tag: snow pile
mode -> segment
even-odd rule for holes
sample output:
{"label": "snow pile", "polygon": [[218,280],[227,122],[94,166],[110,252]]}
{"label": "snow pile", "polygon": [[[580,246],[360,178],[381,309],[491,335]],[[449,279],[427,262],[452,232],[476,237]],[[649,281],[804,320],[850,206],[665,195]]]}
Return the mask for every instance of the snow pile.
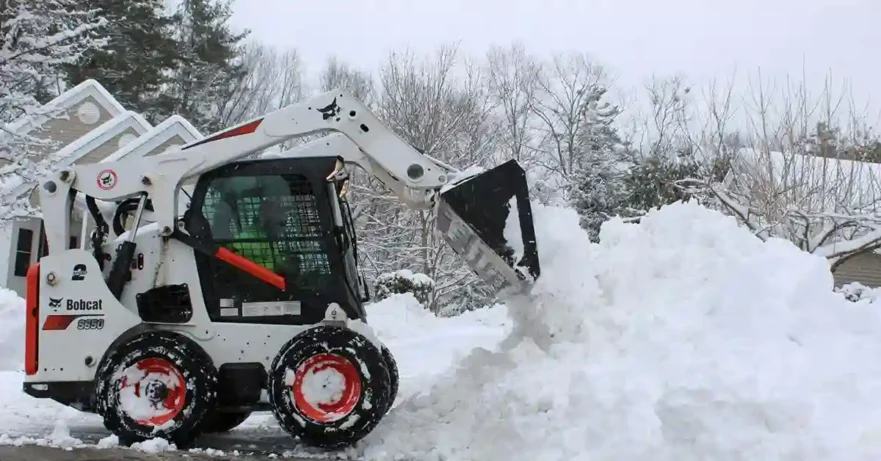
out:
{"label": "snow pile", "polygon": [[601,244],[590,244],[573,210],[533,206],[543,272],[530,299],[512,299],[507,306],[515,325],[497,348],[477,348],[453,372],[433,381],[432,387],[402,402],[356,450],[367,459],[588,460],[655,460],[752,459],[842,460],[879,459],[881,447],[881,312],[862,303],[850,303],[834,291],[826,260],[802,252],[788,242],[775,239],[764,244],[724,216],[692,204],[675,204],[649,214],[639,225],[613,221],[602,227]]}
{"label": "snow pile", "polygon": [[366,306],[368,323],[378,338],[390,348],[399,368],[400,380],[398,402],[411,396],[426,393],[440,374],[448,371],[468,355],[473,348],[494,347],[503,339],[510,327],[506,306],[501,306],[470,312],[454,317],[438,317],[423,307],[411,293],[393,294],[388,298]]}
{"label": "snow pile", "polygon": [[412,293],[404,293],[402,294],[392,294],[387,298],[366,306],[367,320],[372,329],[383,342],[388,342],[412,336],[414,331],[418,331],[425,335],[442,328],[436,316],[422,306]]}
{"label": "snow pile", "polygon": [[97,449],[110,449],[119,447],[119,440],[118,436],[111,434],[112,435],[100,439],[96,445]]}
{"label": "snow pile", "polygon": [[173,444],[162,438],[155,438],[140,442],[133,443],[130,447],[131,449],[140,451],[146,453],[157,453],[177,451],[177,447]]}
{"label": "snow pile", "polygon": [[[484,334],[498,338],[509,323],[506,306],[500,305],[492,308],[468,312],[454,317],[439,317],[428,310],[410,293],[391,294],[390,297],[366,306],[368,322],[373,332],[385,343],[425,342],[426,338],[460,336],[472,332],[479,335]],[[394,350],[396,357],[398,351]],[[432,347],[434,351],[438,347]]]}
{"label": "snow pile", "polygon": [[59,448],[70,450],[87,446],[82,440],[72,437],[67,422],[63,419],[56,419],[52,432],[46,437],[36,437],[22,436],[13,438],[5,434],[0,434],[0,445],[22,446],[31,445]]}
{"label": "snow pile", "polygon": [[26,311],[25,306],[25,301],[18,296],[14,291],[4,288],[0,288],[0,370],[7,371],[20,371],[24,369],[24,328]]}
{"label": "snow pile", "polygon": [[873,288],[865,286],[857,282],[852,282],[836,289],[835,291],[842,294],[847,300],[854,302],[864,302],[873,303],[877,301],[881,292],[881,289]]}

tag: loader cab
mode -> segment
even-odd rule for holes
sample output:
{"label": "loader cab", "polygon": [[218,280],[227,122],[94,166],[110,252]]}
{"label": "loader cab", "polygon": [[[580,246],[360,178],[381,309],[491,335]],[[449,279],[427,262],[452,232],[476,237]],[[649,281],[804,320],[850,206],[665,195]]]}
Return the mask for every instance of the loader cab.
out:
{"label": "loader cab", "polygon": [[184,218],[187,231],[199,241],[227,249],[284,277],[286,289],[282,290],[216,258],[194,251],[201,288],[210,318],[216,322],[291,324],[311,324],[321,321],[329,303],[338,303],[352,319],[364,317],[362,302],[366,300],[357,263],[357,240],[348,204],[340,195],[342,184],[327,181],[336,164],[336,157],[312,157],[310,158],[249,160],[224,166],[201,176],[193,192],[191,205]]}

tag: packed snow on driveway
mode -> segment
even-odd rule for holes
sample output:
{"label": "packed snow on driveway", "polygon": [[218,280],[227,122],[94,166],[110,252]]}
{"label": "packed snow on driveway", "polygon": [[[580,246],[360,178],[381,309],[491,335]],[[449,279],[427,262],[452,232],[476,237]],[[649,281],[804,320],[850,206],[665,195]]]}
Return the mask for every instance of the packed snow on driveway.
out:
{"label": "packed snow on driveway", "polygon": [[[543,272],[531,295],[455,318],[436,318],[421,308],[411,295],[399,295],[367,307],[372,326],[398,357],[402,388],[395,408],[366,439],[337,455],[351,459],[384,460],[758,460],[865,460],[881,458],[881,305],[869,302],[850,302],[832,291],[833,281],[825,259],[802,252],[783,240],[759,241],[729,218],[694,204],[674,204],[650,213],[637,225],[614,220],[604,224],[600,244],[590,243],[573,210],[533,205]],[[97,418],[21,394],[21,301],[7,295],[1,312],[5,371],[0,377],[0,445],[114,446]],[[285,436],[268,415],[257,415],[229,434],[204,438],[201,450],[268,452],[291,456],[318,457]],[[157,440],[136,448],[142,451],[173,449]]]}

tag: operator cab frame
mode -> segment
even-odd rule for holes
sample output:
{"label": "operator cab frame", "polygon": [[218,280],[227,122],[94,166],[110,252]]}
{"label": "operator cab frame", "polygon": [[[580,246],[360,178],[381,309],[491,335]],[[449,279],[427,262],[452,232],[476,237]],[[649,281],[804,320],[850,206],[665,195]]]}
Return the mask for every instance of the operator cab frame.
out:
{"label": "operator cab frame", "polygon": [[194,249],[194,256],[207,313],[213,322],[312,325],[321,321],[329,304],[337,303],[350,318],[365,318],[363,303],[369,297],[358,268],[357,239],[349,206],[344,197],[345,180],[328,180],[338,167],[337,158],[328,156],[246,160],[223,166],[201,175],[194,189],[189,208],[183,217],[186,230],[197,241],[225,248],[284,277],[286,289],[282,290],[215,258]]}

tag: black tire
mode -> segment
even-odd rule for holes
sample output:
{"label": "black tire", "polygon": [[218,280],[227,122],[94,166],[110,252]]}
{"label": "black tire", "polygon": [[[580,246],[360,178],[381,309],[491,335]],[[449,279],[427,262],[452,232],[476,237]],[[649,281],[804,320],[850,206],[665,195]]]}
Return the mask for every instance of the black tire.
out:
{"label": "black tire", "polygon": [[227,432],[237,427],[250,417],[252,411],[244,412],[214,412],[203,418],[202,433],[222,433]]}
{"label": "black tire", "polygon": [[[217,372],[210,358],[195,343],[176,333],[160,331],[150,331],[138,335],[118,346],[103,359],[96,373],[96,411],[103,417],[105,427],[117,436],[124,445],[155,438],[163,438],[182,448],[189,446],[201,434],[203,417],[214,407],[216,399]],[[162,399],[163,387],[167,395],[162,405],[166,409],[171,405],[171,410],[151,418],[146,413],[140,418],[131,414],[135,409],[132,403],[136,398],[138,404],[149,405],[150,394]],[[137,378],[133,375],[125,376],[126,370],[154,370],[149,374]],[[164,376],[164,380],[176,381],[175,386],[162,386],[157,378]],[[140,379],[134,387],[129,383],[129,379]],[[174,391],[182,386],[184,391]]]}
{"label": "black tire", "polygon": [[387,369],[389,373],[389,385],[387,391],[388,391],[386,400],[387,404],[383,412],[383,415],[387,414],[391,409],[396,399],[399,386],[399,373],[396,361],[390,350],[387,346],[383,345],[382,350],[383,358]]}
{"label": "black tire", "polygon": [[[308,445],[328,449],[335,449],[352,445],[372,431],[379,422],[388,406],[389,373],[381,350],[365,337],[347,328],[319,326],[305,331],[292,338],[281,350],[271,365],[269,380],[269,394],[273,413],[282,428]],[[334,411],[324,412],[309,404],[303,391],[303,379],[323,364],[331,364],[344,383],[343,390],[334,404],[340,406]]]}

